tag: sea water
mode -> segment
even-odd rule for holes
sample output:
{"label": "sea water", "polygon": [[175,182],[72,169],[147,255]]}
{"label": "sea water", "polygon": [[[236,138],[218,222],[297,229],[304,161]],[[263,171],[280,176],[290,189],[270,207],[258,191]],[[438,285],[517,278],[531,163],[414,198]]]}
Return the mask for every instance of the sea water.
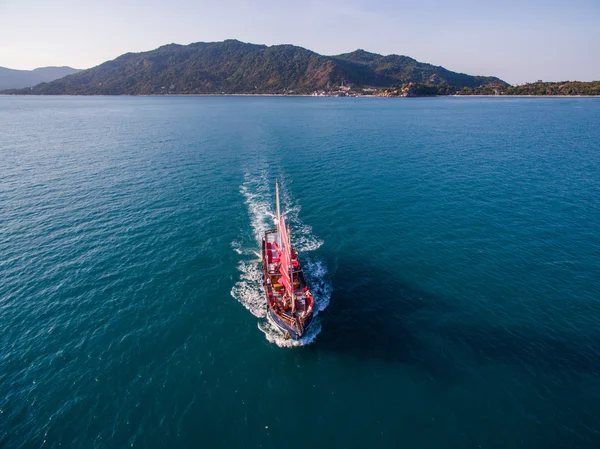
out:
{"label": "sea water", "polygon": [[[46,447],[367,448],[599,448],[600,438],[600,99],[448,98],[419,99],[208,97],[0,97],[0,447],[14,448]],[[273,224],[275,178],[281,181],[283,210],[292,226],[292,237],[316,298],[318,313],[309,333],[298,343],[283,339],[265,317],[266,307],[260,279],[260,238]]]}

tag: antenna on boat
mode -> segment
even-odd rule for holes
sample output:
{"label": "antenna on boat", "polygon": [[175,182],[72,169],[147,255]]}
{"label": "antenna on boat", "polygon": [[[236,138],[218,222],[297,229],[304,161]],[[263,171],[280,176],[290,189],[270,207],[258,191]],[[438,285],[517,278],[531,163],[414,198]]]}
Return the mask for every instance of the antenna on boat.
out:
{"label": "antenna on boat", "polygon": [[276,181],[276,204],[277,224],[277,230],[280,231],[280,209],[279,190],[279,183],[277,178]]}

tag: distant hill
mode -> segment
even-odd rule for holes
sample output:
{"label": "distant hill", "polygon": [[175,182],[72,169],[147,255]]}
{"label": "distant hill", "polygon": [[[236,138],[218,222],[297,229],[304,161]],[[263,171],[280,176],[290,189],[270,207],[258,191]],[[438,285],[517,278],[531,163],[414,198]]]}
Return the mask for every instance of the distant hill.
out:
{"label": "distant hill", "polygon": [[563,81],[561,82],[540,82],[532,83],[516,86],[510,86],[500,92],[506,95],[566,95],[570,96],[575,95],[597,96],[600,95],[600,81],[585,82],[571,81]]}
{"label": "distant hill", "polygon": [[16,89],[34,86],[40,83],[46,82],[50,82],[63,77],[69,75],[79,72],[79,70],[68,67],[47,67],[37,68],[33,70],[18,70],[0,67],[0,90],[7,89]]}
{"label": "distant hill", "polygon": [[335,56],[324,56],[298,46],[288,45],[265,46],[246,43],[235,40],[227,40],[223,42],[205,43],[196,43],[185,45],[170,44],[151,51],[139,53],[128,53],[98,66],[54,81],[38,85],[31,89],[16,90],[7,93],[26,94],[130,95],[159,94],[236,94],[309,93],[319,89],[330,89],[341,85],[357,87],[386,87],[408,82],[416,82],[437,85],[451,85],[459,89],[467,87],[474,88],[492,83],[501,86],[507,86],[506,82],[494,77],[471,76],[450,71],[445,68],[419,62],[406,56],[391,55],[384,56],[359,50],[351,53]]}
{"label": "distant hill", "polygon": [[519,96],[600,96],[600,81],[582,82],[576,81],[546,82],[538,81],[536,82],[513,86],[504,86],[484,85],[473,88],[467,87],[452,92],[459,95],[496,95]]}
{"label": "distant hill", "polygon": [[473,76],[462,73],[453,72],[442,67],[420,62],[407,56],[391,55],[384,56],[360,50],[333,57],[340,61],[347,61],[351,63],[366,66],[365,75],[369,75],[374,78],[360,81],[371,81],[372,86],[381,87],[387,87],[394,84],[399,84],[412,82],[433,85],[439,85],[444,84],[458,88],[470,87],[472,88],[489,84],[508,86],[508,84],[496,77],[478,76]]}

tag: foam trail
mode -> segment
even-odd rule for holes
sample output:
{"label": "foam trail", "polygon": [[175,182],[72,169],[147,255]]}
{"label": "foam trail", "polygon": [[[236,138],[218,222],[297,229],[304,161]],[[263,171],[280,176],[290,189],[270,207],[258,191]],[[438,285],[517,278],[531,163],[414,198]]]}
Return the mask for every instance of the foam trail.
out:
{"label": "foam trail", "polygon": [[231,291],[232,296],[248,309],[254,316],[261,318],[258,327],[265,335],[268,341],[282,347],[302,346],[313,342],[321,329],[321,324],[316,315],[325,309],[329,303],[333,286],[327,276],[328,271],[323,259],[306,254],[322,246],[323,241],[314,236],[311,227],[299,220],[300,204],[291,197],[284,181],[280,180],[280,193],[283,212],[293,229],[292,238],[294,247],[298,250],[304,268],[304,272],[315,299],[315,305],[313,322],[305,336],[296,341],[290,339],[286,340],[276,326],[267,319],[265,298],[262,282],[261,257],[258,251],[264,232],[275,227],[274,198],[274,190],[271,177],[264,171],[258,174],[246,173],[244,182],[240,187],[240,192],[244,196],[249,215],[254,239],[243,236],[231,244],[234,251],[243,257],[238,266],[240,278]]}
{"label": "foam trail", "polygon": [[237,268],[241,271],[240,280],[233,287],[231,291],[232,296],[242,303],[254,316],[261,318],[266,317],[266,304],[264,295],[262,289],[262,272],[260,268],[260,259],[257,261],[241,261]]}
{"label": "foam trail", "polygon": [[324,310],[329,304],[332,291],[332,284],[327,278],[327,268],[322,260],[314,260],[310,258],[307,258],[304,264],[304,269],[307,279],[307,281],[311,287],[315,300],[316,309],[315,314]]}

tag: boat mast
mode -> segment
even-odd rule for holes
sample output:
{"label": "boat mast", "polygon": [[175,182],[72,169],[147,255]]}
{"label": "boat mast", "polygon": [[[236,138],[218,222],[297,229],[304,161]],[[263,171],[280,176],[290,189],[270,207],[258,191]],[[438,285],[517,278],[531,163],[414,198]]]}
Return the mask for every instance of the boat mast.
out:
{"label": "boat mast", "polygon": [[277,224],[277,228],[279,235],[280,233],[280,210],[279,191],[279,186],[278,179],[276,179],[276,204]]}
{"label": "boat mast", "polygon": [[290,246],[288,246],[290,257],[289,255],[290,268],[289,266],[290,271],[291,287],[291,292],[292,312],[292,316],[296,315],[295,314],[295,301],[294,290],[293,267],[292,258],[291,235],[291,229],[289,225],[288,226],[288,242],[285,243]]}

